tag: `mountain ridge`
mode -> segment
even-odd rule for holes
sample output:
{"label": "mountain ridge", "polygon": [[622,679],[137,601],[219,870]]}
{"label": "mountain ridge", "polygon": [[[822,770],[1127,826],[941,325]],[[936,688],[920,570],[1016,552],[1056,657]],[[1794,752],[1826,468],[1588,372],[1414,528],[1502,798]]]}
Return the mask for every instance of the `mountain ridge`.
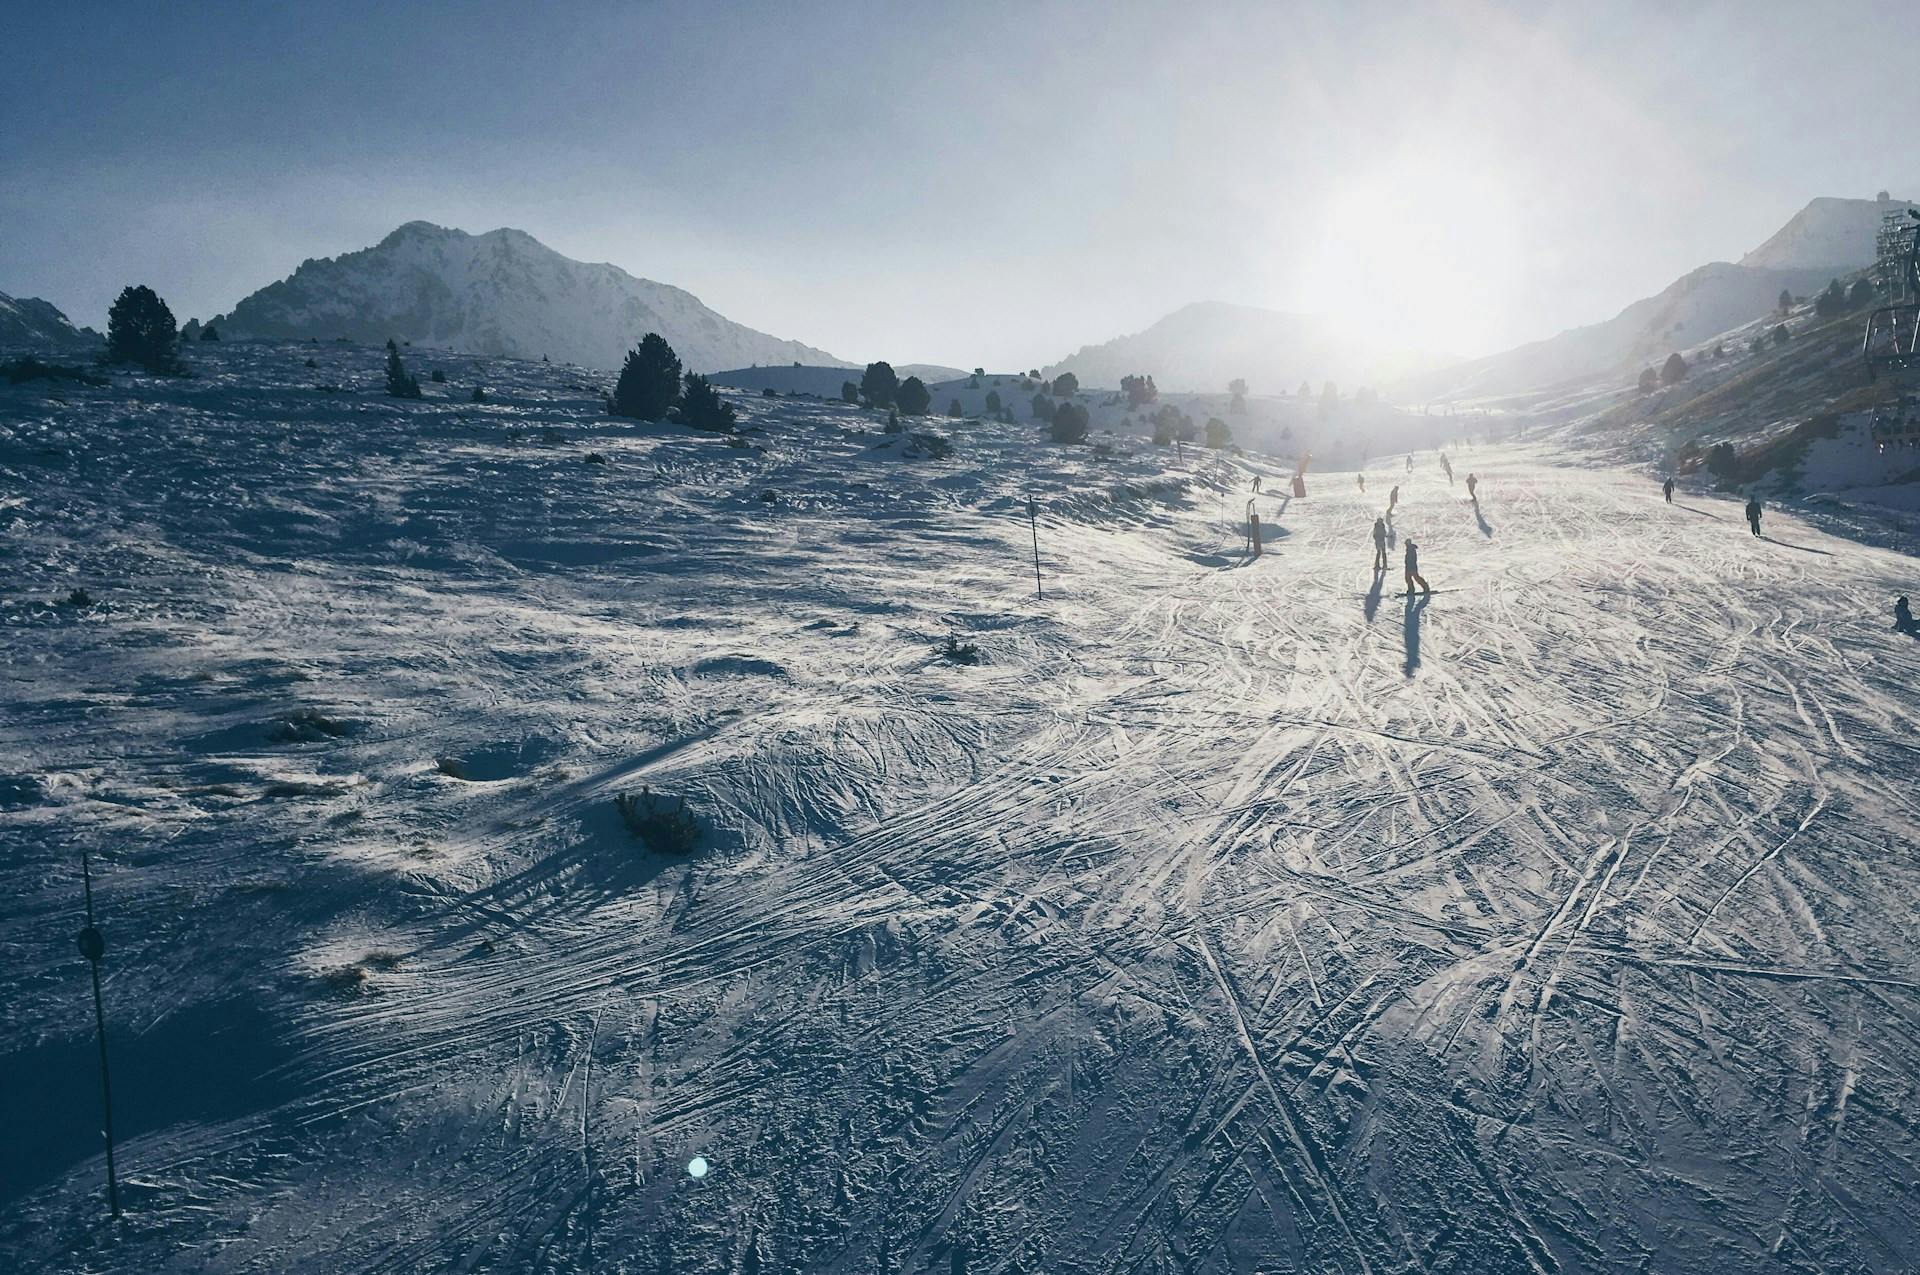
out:
{"label": "mountain ridge", "polygon": [[307,258],[289,276],[259,289],[213,320],[228,336],[293,339],[346,337],[376,343],[392,338],[479,353],[538,359],[545,357],[613,370],[646,331],[658,331],[675,349],[689,371],[709,372],[760,363],[850,364],[823,350],[759,331],[721,316],[685,289],[632,275],[616,265],[570,259],[521,230],[503,227],[477,234],[416,219],[403,224],[370,247],[331,258]]}

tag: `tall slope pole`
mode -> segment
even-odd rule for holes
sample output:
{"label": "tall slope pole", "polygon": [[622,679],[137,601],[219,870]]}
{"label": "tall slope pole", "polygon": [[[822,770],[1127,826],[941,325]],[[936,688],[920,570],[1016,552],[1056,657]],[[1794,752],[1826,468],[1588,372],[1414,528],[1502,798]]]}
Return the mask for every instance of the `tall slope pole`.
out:
{"label": "tall slope pole", "polygon": [[117,1220],[121,1215],[117,1189],[108,1050],[100,978],[100,963],[105,951],[104,937],[95,924],[91,889],[89,860],[83,847],[83,877],[85,892],[86,925],[77,936],[79,951],[90,963],[100,1062],[103,1104],[103,1128],[106,1145],[108,1194],[111,1213]]}
{"label": "tall slope pole", "polygon": [[1036,581],[1036,598],[1044,599],[1041,580],[1041,575],[1037,536],[1037,515],[1038,511],[1037,502],[1030,496],[1028,502],[1028,509],[1032,531],[1034,566]]}

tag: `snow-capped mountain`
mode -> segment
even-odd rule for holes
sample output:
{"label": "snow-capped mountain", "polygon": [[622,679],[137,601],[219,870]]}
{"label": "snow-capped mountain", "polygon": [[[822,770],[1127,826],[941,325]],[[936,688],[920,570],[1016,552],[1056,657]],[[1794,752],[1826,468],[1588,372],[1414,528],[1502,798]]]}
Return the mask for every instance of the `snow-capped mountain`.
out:
{"label": "snow-capped mountain", "polygon": [[1210,301],[1186,305],[1143,331],[1084,348],[1043,370],[1048,377],[1070,370],[1087,386],[1112,387],[1128,374],[1152,374],[1158,386],[1165,390],[1219,392],[1235,378],[1247,380],[1255,393],[1290,389],[1305,379],[1317,386],[1330,379],[1344,386],[1366,384],[1448,363],[1448,359],[1411,350],[1385,349],[1344,333],[1318,317]]}
{"label": "snow-capped mountain", "polygon": [[96,344],[101,340],[100,334],[89,328],[77,328],[54,304],[38,298],[15,298],[0,292],[0,349],[74,349]]}
{"label": "snow-capped mountain", "polygon": [[1823,197],[1814,199],[1762,245],[1743,256],[1739,265],[1774,269],[1824,269],[1832,273],[1862,269],[1875,261],[1875,235],[1885,215],[1915,207],[1908,201],[1888,198],[1871,200]]}
{"label": "snow-capped mountain", "polygon": [[1633,303],[1612,318],[1426,375],[1410,377],[1394,388],[1399,397],[1414,400],[1511,394],[1589,376],[1635,373],[1643,363],[1659,363],[1676,350],[1686,350],[1773,311],[1782,289],[1799,296],[1821,289],[1841,268],[1769,269],[1719,262],[1696,269],[1653,296]]}
{"label": "snow-capped mountain", "polygon": [[825,351],[754,330],[725,318],[682,289],[636,277],[611,264],[577,262],[545,246],[523,231],[503,228],[478,235],[414,220],[370,248],[334,258],[308,259],[289,277],[253,293],[214,321],[227,337],[348,338],[374,343],[394,338],[477,353],[570,361],[594,368],[614,369],[645,332],[658,332],[672,345],[689,370],[702,372],[772,363],[843,364]]}

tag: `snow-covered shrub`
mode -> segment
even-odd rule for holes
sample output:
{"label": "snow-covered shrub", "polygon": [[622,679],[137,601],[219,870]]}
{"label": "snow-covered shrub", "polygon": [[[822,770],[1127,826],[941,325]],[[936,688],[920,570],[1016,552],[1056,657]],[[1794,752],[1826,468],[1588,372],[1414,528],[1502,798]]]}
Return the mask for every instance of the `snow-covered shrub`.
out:
{"label": "snow-covered shrub", "polygon": [[470,401],[477,404],[485,403],[487,399],[484,389],[480,385],[475,385],[471,391]]}
{"label": "snow-covered shrub", "polygon": [[680,420],[693,428],[717,432],[731,432],[735,425],[735,410],[732,405],[723,401],[705,376],[689,372],[685,378],[685,386],[680,407]]}
{"label": "snow-covered shrub", "polygon": [[893,407],[899,386],[898,378],[891,365],[884,361],[878,361],[868,365],[863,374],[858,390],[871,408]]}
{"label": "snow-covered shrub", "polygon": [[951,400],[947,412],[947,417],[956,419],[964,417],[964,411],[961,402],[956,398]]}
{"label": "snow-covered shrub", "polygon": [[440,384],[445,383],[446,378],[443,370],[436,368],[431,371],[430,379],[433,383]]}
{"label": "snow-covered shrub", "polygon": [[684,796],[671,805],[665,797],[652,794],[649,787],[644,787],[640,795],[620,794],[613,799],[616,809],[630,832],[657,853],[686,854],[697,846],[701,833],[699,822],[688,809]]}
{"label": "snow-covered shrub", "polygon": [[910,456],[915,451],[931,459],[938,460],[946,459],[952,455],[953,449],[951,442],[944,436],[932,433],[913,433],[910,437]]}
{"label": "snow-covered shrub", "polygon": [[1076,375],[1071,372],[1063,372],[1052,381],[1051,392],[1057,397],[1070,397],[1079,391],[1079,383]]}
{"label": "snow-covered shrub", "polygon": [[610,414],[652,421],[664,419],[680,393],[681,361],[663,337],[651,332],[645,335],[635,350],[628,353],[609,405]]}
{"label": "snow-covered shrub", "polygon": [[851,404],[858,404],[860,396],[860,390],[858,385],[851,381],[844,381],[841,388],[841,395],[842,401]]}
{"label": "snow-covered shrub", "polygon": [[980,662],[981,652],[977,645],[970,642],[964,643],[959,642],[956,636],[950,634],[944,646],[938,649],[938,656],[949,663],[972,666]]}

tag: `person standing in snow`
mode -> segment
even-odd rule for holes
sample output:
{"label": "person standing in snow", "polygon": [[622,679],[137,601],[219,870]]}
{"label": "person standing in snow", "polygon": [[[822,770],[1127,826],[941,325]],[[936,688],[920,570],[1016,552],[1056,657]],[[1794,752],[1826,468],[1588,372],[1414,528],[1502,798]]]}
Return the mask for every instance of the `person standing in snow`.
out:
{"label": "person standing in snow", "polygon": [[1477,476],[1471,472],[1467,475],[1466,484],[1471,500],[1477,504]]}
{"label": "person standing in snow", "polygon": [[1399,486],[1395,485],[1390,491],[1389,502],[1387,513],[1390,517],[1397,504],[1399,490]]}
{"label": "person standing in snow", "polygon": [[1413,469],[1413,455],[1411,452],[1406,455],[1406,470],[1410,473]]}
{"label": "person standing in snow", "polygon": [[1762,507],[1756,495],[1751,495],[1745,507],[1745,513],[1750,526],[1752,535],[1756,537],[1761,536],[1761,521]]}
{"label": "person standing in snow", "polygon": [[1365,493],[1365,482],[1364,473],[1356,472],[1356,479],[1359,491],[1363,494]]}
{"label": "person standing in snow", "polygon": [[1414,594],[1416,583],[1422,595],[1432,593],[1428,582],[1419,574],[1417,545],[1410,539],[1405,543],[1404,560],[1406,595],[1410,597]]}
{"label": "person standing in snow", "polygon": [[1897,599],[1894,609],[1894,627],[1896,631],[1920,637],[1920,624],[1916,624],[1907,595],[1902,595]]}
{"label": "person standing in snow", "polygon": [[1377,517],[1373,527],[1373,537],[1376,548],[1373,569],[1376,573],[1384,572],[1387,568],[1387,555],[1386,551],[1387,527],[1383,518]]}
{"label": "person standing in snow", "polygon": [[1440,461],[1449,480],[1450,486],[1454,481],[1454,476],[1450,460],[1443,451],[1440,455]]}
{"label": "person standing in snow", "polygon": [[1663,486],[1663,491],[1666,503],[1672,503],[1675,486],[1674,480],[1670,476],[1665,479]]}
{"label": "person standing in snow", "polygon": [[1256,473],[1253,477],[1251,489],[1253,494],[1258,495],[1261,489],[1261,476]]}

